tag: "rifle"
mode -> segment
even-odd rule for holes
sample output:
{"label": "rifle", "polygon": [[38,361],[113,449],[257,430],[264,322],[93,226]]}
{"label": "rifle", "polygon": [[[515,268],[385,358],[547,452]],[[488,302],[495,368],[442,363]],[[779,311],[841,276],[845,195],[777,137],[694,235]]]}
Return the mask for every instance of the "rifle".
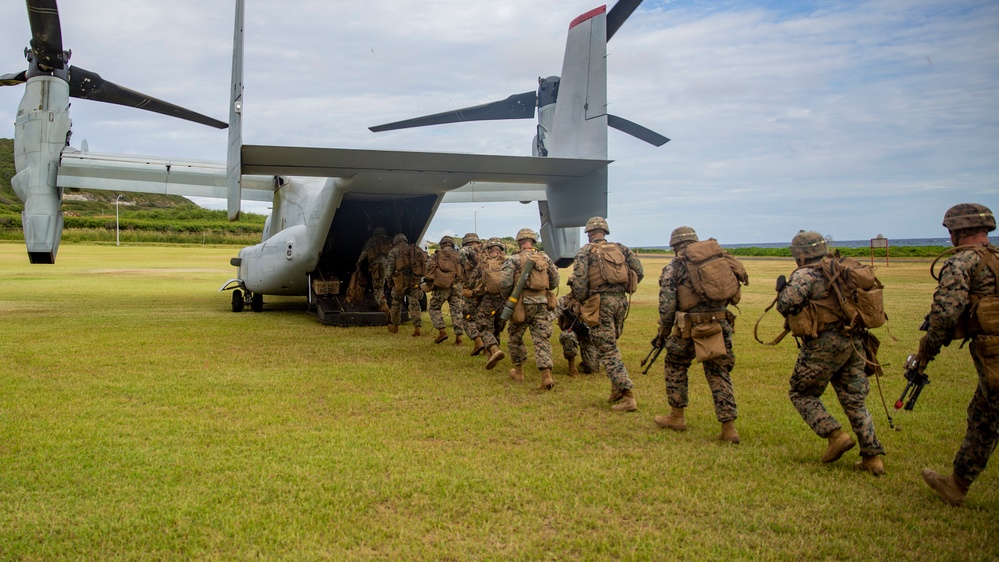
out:
{"label": "rifle", "polygon": [[[896,411],[904,406],[904,410],[912,410],[924,386],[930,382],[928,376],[918,370],[919,365],[915,354],[909,355],[904,365],[904,377],[908,382],[895,406]],[[910,396],[906,402],[906,395]]]}
{"label": "rifle", "polygon": [[590,327],[584,322],[583,323],[577,314],[573,313],[570,309],[565,309],[562,313],[570,322],[566,331],[573,331],[577,334],[579,338],[589,338]]}
{"label": "rifle", "polygon": [[645,367],[642,372],[642,374],[647,374],[648,370],[653,365],[664,348],[665,344],[665,338],[661,337],[657,334],[651,341],[652,348],[639,365]]}
{"label": "rifle", "polygon": [[501,332],[505,327],[507,322],[512,317],[514,309],[519,301],[522,291],[534,266],[533,260],[527,259],[522,272],[515,285],[511,294],[508,298],[500,315],[499,326]]}

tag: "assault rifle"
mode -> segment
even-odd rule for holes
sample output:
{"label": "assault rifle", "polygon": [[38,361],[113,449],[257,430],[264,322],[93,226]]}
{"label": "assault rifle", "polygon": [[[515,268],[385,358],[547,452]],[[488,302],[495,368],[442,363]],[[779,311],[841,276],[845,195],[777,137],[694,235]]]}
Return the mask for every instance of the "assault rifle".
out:
{"label": "assault rifle", "polygon": [[565,309],[562,313],[570,322],[569,326],[565,331],[574,331],[579,337],[584,339],[589,337],[590,327],[584,322],[574,313],[570,309]]}
{"label": "assault rifle", "polygon": [[512,316],[515,307],[519,301],[523,289],[534,266],[533,260],[528,259],[524,265],[523,270],[515,285],[511,294],[508,298],[500,315],[499,326],[500,331],[502,331]]}
{"label": "assault rifle", "polygon": [[[924,386],[930,382],[928,376],[924,373],[920,373],[918,362],[915,355],[909,355],[904,365],[904,377],[908,382],[901,395],[895,405],[896,410],[903,408],[903,402],[905,410],[912,410]],[[908,401],[905,400],[908,395]]]}
{"label": "assault rifle", "polygon": [[647,374],[648,370],[653,365],[664,348],[665,344],[665,338],[657,334],[650,342],[652,347],[650,351],[639,365],[645,367],[642,371],[642,374]]}

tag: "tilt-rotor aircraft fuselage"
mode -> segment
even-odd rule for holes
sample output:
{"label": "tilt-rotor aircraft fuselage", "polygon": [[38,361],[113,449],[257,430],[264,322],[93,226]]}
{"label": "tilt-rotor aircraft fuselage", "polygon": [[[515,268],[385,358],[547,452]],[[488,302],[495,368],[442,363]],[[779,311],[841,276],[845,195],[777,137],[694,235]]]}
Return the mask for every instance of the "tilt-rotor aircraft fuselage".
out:
{"label": "tilt-rotor aircraft fuselage", "polygon": [[[539,79],[539,90],[517,94],[499,102],[373,127],[374,131],[474,120],[528,118],[538,117],[532,157],[249,145],[242,144],[244,0],[236,0],[229,120],[228,124],[106,81],[96,73],[69,65],[70,51],[64,50],[56,0],[26,0],[31,35],[26,71],[0,76],[0,86],[25,86],[15,125],[15,175],[10,183],[25,206],[21,218],[30,263],[55,263],[63,226],[61,206],[64,189],[74,188],[226,198],[231,221],[239,217],[241,201],[269,201],[273,209],[265,224],[261,243],[241,250],[231,261],[239,274],[221,287],[232,290],[232,310],[263,310],[263,295],[307,296],[310,309],[324,322],[334,324],[384,324],[386,320],[369,290],[362,300],[346,303],[346,285],[364,245],[376,226],[420,242],[440,204],[452,202],[538,201],[540,228],[546,251],[562,267],[568,266],[579,247],[579,229],[590,216],[607,216],[607,126],[612,127],[658,146],[669,140],[641,126],[606,112],[606,44],[642,0],[621,0],[610,12],[603,6],[581,15],[570,24],[561,76]],[[70,147],[69,99],[73,97],[129,106],[228,130],[227,162],[214,162],[96,153]]]}

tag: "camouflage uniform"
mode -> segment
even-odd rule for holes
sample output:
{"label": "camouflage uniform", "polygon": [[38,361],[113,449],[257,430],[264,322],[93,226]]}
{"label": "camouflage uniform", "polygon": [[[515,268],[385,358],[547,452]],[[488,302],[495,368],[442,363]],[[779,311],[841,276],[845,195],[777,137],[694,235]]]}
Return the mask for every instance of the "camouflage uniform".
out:
{"label": "camouflage uniform", "polygon": [[391,247],[391,242],[385,233],[384,229],[376,228],[374,234],[367,240],[362,249],[355,268],[360,268],[363,261],[367,258],[373,295],[377,305],[387,308],[385,291],[386,279],[385,270],[388,263],[387,254]]}
{"label": "camouflage uniform", "polygon": [[474,294],[474,277],[476,273],[480,252],[474,245],[464,245],[458,250],[460,262],[465,272],[465,282],[459,286],[463,301],[462,306],[463,314],[463,328],[468,337],[473,338],[480,337],[479,329],[475,318],[478,307],[482,297]]}
{"label": "camouflage uniform", "polygon": [[[456,273],[454,281],[450,287],[442,288],[434,287],[428,306],[428,311],[433,327],[438,330],[446,329],[446,324],[443,317],[442,306],[446,301],[449,306],[449,311],[455,335],[460,339],[463,332],[464,319],[463,310],[462,288],[459,273]],[[429,258],[427,269],[430,269],[430,262],[436,260],[438,255],[442,252],[448,252],[457,254],[453,247],[442,245],[434,255]],[[460,258],[454,258],[460,262]]]}
{"label": "camouflage uniform", "polygon": [[[808,426],[820,437],[827,438],[834,432],[841,429],[841,424],[831,416],[822,403],[821,395],[831,383],[858,439],[862,456],[871,457],[885,454],[884,449],[876,436],[872,418],[866,406],[869,384],[864,370],[865,361],[857,352],[863,348],[864,340],[862,335],[848,333],[841,321],[818,326],[818,337],[803,337],[799,355],[790,380],[789,398]],[[818,268],[805,266],[794,271],[777,300],[777,309],[784,316],[795,313],[810,301],[829,297],[828,283]]]}
{"label": "camouflage uniform", "polygon": [[388,254],[385,275],[386,279],[392,280],[392,286],[391,323],[396,326],[400,324],[403,299],[408,299],[408,311],[414,327],[419,329],[422,325],[420,302],[424,292],[419,288],[419,279],[415,278],[411,268],[404,268],[400,271],[395,271],[395,265],[401,251],[408,250],[409,243],[404,242],[396,242]]}
{"label": "camouflage uniform", "polygon": [[[488,248],[486,252],[480,252],[477,257],[477,266],[473,271],[469,281],[469,285],[474,293],[472,300],[476,303],[476,308],[471,312],[475,326],[476,332],[481,338],[486,349],[499,345],[498,334],[496,327],[498,318],[506,301],[501,292],[490,292],[485,283],[483,269],[491,264],[496,265],[496,260],[501,260],[505,266],[505,257],[501,254],[496,257],[488,256]],[[490,238],[490,242],[499,243]]]}
{"label": "camouflage uniform", "polygon": [[[953,460],[953,474],[971,483],[984,469],[999,440],[999,352],[999,334],[980,333],[971,337],[969,349],[978,377],[978,383],[967,410],[967,430],[963,441]],[[954,337],[955,329],[967,316],[971,296],[997,295],[997,279],[989,267],[980,266],[982,259],[977,251],[966,249],[957,252],[946,261],[940,271],[939,281],[928,318],[928,330],[920,343],[919,358],[924,365],[938,354],[943,346],[949,344]],[[999,255],[999,248],[990,244],[981,244],[988,251]],[[991,382],[988,375],[989,368],[993,372]]]}
{"label": "camouflage uniform", "polygon": [[[516,368],[527,362],[527,350],[523,340],[526,330],[530,329],[532,342],[534,346],[536,363],[539,370],[552,369],[553,362],[550,338],[552,334],[552,319],[548,306],[548,301],[544,290],[529,291],[525,286],[520,299],[526,314],[524,322],[517,323],[511,320],[508,327],[509,339],[508,346],[512,363]],[[541,255],[546,263],[549,282],[548,290],[555,290],[560,279],[558,269],[548,256],[530,247],[508,258],[504,264],[500,282],[500,290],[505,299],[510,295],[523,270],[522,260],[527,253],[533,253]]]}
{"label": "camouflage uniform", "polygon": [[[682,248],[673,260],[663,268],[659,281],[659,296],[660,334],[670,334],[665,341],[664,377],[669,406],[676,408],[686,408],[688,404],[688,370],[695,357],[695,345],[693,339],[681,337],[677,330],[672,330],[678,308],[677,287],[683,284],[692,288]],[[721,326],[727,355],[702,363],[705,376],[712,393],[716,417],[722,423],[737,420],[737,410],[730,373],[736,363],[732,345],[733,327],[729,320],[726,301],[701,300],[685,313],[718,313],[713,315]]]}
{"label": "camouflage uniform", "polygon": [[572,293],[559,297],[555,313],[561,330],[559,341],[563,349],[563,356],[568,361],[573,361],[577,356],[581,356],[581,365],[583,373],[587,374],[599,371],[599,359],[597,351],[589,336],[589,327],[585,325],[580,317],[579,305],[571,294]]}
{"label": "camouflage uniform", "polygon": [[[590,328],[590,337],[592,342],[612,384],[613,389],[620,392],[630,391],[633,386],[616,343],[622,332],[625,318],[628,312],[628,298],[623,285],[604,285],[600,287],[590,287],[589,274],[590,267],[598,267],[597,261],[598,257],[593,247],[610,243],[601,238],[582,247],[575,257],[572,275],[569,282],[574,296],[580,303],[584,303],[593,293],[600,293],[599,325]],[[644,274],[643,267],[637,256],[626,247],[621,245],[628,267],[636,273],[640,282]]]}

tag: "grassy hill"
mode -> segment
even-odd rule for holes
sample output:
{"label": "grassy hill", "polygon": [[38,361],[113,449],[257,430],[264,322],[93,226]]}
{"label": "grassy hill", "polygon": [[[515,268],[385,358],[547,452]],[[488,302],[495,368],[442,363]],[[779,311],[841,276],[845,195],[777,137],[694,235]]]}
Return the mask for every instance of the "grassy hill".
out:
{"label": "grassy hill", "polygon": [[[258,242],[265,218],[261,215],[243,213],[238,221],[230,222],[225,211],[207,210],[180,196],[92,190],[67,190],[64,195],[63,208],[66,229],[63,238],[66,242],[88,241],[105,242],[115,240],[115,200],[122,195],[118,208],[121,240],[131,242],[179,242],[251,244]],[[11,187],[11,179],[15,174],[12,139],[0,139],[0,239],[22,239],[21,216],[23,205]]]}

